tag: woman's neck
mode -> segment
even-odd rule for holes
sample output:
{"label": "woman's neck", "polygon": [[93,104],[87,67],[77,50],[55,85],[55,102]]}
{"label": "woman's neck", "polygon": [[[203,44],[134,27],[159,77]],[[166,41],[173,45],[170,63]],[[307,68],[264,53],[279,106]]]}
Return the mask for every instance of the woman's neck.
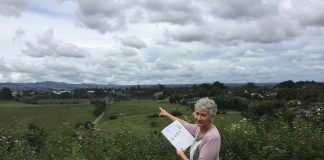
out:
{"label": "woman's neck", "polygon": [[213,126],[213,124],[209,123],[211,124],[209,124],[206,126],[202,126],[200,129],[200,135],[202,136],[210,130]]}

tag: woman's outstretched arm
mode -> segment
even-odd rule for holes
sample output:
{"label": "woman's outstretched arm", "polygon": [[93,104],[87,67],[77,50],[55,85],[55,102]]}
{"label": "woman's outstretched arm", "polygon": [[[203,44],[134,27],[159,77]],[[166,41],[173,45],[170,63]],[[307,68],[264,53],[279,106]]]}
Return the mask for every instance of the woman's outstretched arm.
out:
{"label": "woman's outstretched arm", "polygon": [[166,111],[166,110],[161,107],[159,107],[160,111],[159,116],[163,116],[167,117],[173,121],[177,120],[181,123],[184,124],[182,123],[187,123],[187,122],[175,116],[174,116]]}

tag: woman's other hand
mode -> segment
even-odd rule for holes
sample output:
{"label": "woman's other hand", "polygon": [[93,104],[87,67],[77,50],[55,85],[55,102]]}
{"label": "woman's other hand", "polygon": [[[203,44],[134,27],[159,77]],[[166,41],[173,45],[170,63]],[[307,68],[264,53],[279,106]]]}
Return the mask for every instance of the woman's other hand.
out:
{"label": "woman's other hand", "polygon": [[185,154],[185,150],[181,149],[176,151],[178,152],[177,153],[178,157],[182,159],[183,160],[188,160],[187,156]]}

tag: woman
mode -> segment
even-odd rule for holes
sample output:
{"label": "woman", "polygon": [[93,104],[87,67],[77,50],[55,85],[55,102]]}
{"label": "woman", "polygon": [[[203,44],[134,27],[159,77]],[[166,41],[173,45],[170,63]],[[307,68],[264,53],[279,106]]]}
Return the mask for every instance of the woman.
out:
{"label": "woman", "polygon": [[[195,124],[191,124],[183,120],[172,115],[162,108],[160,106],[160,116],[164,116],[174,121],[177,120],[189,131],[189,133],[195,137],[195,140],[190,148],[190,160],[218,160],[219,158],[219,153],[220,149],[221,141],[220,135],[216,127],[212,123],[217,111],[217,106],[214,101],[206,97],[207,98],[202,98],[197,101],[195,105],[195,110],[194,114],[195,120]],[[177,155],[183,160],[189,160],[189,159],[185,154],[184,150],[178,150]]]}

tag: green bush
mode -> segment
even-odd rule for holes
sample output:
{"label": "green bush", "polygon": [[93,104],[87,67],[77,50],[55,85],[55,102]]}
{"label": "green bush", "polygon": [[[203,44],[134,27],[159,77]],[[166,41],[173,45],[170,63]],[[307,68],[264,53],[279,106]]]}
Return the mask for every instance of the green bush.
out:
{"label": "green bush", "polygon": [[173,111],[170,113],[174,116],[182,116],[184,114],[180,111]]}
{"label": "green bush", "polygon": [[150,124],[151,127],[156,127],[158,125],[157,122],[153,121],[151,121]]}
{"label": "green bush", "polygon": [[111,114],[110,116],[109,114],[109,119],[112,120],[119,118],[118,117],[118,115],[116,114]]}
{"label": "green bush", "polygon": [[[97,159],[120,160],[130,159],[153,160],[163,160],[176,159],[175,149],[160,133],[154,132],[148,132],[144,135],[139,135],[127,129],[128,127],[121,123],[121,127],[109,132],[81,127],[61,133],[48,135],[38,127],[32,127],[28,130],[24,129],[16,130],[0,129],[0,151],[1,159],[66,159]],[[282,159],[324,159],[324,153],[323,133],[321,128],[303,119],[297,118],[289,124],[283,119],[280,118],[275,121],[267,121],[263,119],[259,121],[252,121],[245,119],[226,128],[218,128],[220,132],[222,141],[220,154],[220,158],[226,160],[236,159],[256,160],[265,159],[269,160]]]}
{"label": "green bush", "polygon": [[[293,121],[291,125],[283,120],[279,120],[272,122],[261,120],[257,122],[253,122],[245,119],[238,123],[231,126],[233,127],[220,129],[222,140],[221,152],[220,153],[222,159],[323,159],[324,155],[323,148],[324,148],[323,135],[319,129],[317,129],[311,124],[301,119]],[[269,125],[271,126],[269,130]]]}
{"label": "green bush", "polygon": [[147,118],[155,118],[159,117],[159,114],[155,113],[154,114],[148,115]]}

